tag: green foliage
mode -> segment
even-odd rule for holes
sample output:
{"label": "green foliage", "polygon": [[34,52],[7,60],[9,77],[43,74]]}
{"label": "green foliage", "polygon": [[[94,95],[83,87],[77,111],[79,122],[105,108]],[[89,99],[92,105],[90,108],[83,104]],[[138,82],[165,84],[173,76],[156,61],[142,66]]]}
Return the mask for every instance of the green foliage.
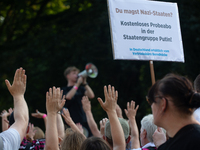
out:
{"label": "green foliage", "polygon": [[[86,63],[92,62],[99,68],[99,76],[95,79],[88,79],[88,82],[95,92],[96,98],[91,100],[93,113],[97,122],[102,118],[106,116],[96,99],[98,97],[103,97],[103,86],[109,84],[114,85],[119,92],[119,104],[124,110],[127,101],[134,100],[140,105],[137,117],[138,121],[146,114],[151,113],[151,109],[146,102],[145,97],[151,84],[151,80],[149,66],[149,62],[139,61],[113,61],[107,6],[106,1],[98,0],[13,0],[2,0],[0,3],[0,50],[1,54],[0,73],[0,88],[1,92],[0,101],[0,110],[7,109],[13,105],[12,99],[5,85],[4,80],[7,79],[12,80],[16,68],[21,66],[25,68],[28,76],[27,90],[25,96],[31,113],[38,109],[42,112],[46,112],[45,103],[45,94],[49,87],[56,86],[66,86],[66,81],[63,75],[64,69],[70,65],[74,65],[83,70]],[[166,74],[172,72],[187,76],[192,80],[199,74],[199,70],[200,40],[199,36],[200,32],[200,14],[199,10],[200,0],[179,0],[178,2],[186,63],[162,62],[154,62],[156,79],[160,79]],[[39,121],[31,117],[30,120],[36,124],[42,126],[43,124],[42,120]]]}

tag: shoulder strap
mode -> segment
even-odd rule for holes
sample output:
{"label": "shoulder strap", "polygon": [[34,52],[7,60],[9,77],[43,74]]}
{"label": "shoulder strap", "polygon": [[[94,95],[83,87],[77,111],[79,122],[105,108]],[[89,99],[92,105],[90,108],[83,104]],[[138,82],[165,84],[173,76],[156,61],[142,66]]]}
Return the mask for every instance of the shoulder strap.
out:
{"label": "shoulder strap", "polygon": [[4,148],[3,141],[2,137],[0,137],[0,150],[3,150]]}

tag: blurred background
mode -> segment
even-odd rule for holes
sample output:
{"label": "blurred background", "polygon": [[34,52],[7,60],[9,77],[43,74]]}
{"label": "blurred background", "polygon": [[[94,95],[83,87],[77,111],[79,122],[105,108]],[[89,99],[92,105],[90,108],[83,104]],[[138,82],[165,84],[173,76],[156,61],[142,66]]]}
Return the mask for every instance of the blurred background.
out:
{"label": "blurred background", "polygon": [[[72,65],[78,67],[81,71],[84,70],[86,63],[91,62],[95,64],[99,71],[98,77],[94,79],[88,79],[89,84],[95,92],[96,97],[91,100],[92,106],[92,111],[97,124],[106,114],[100,106],[96,98],[100,97],[104,98],[103,91],[103,86],[109,84],[114,85],[119,92],[119,98],[118,103],[122,109],[126,108],[126,102],[133,100],[140,105],[137,116],[138,123],[144,115],[151,113],[151,108],[146,101],[145,97],[151,85],[151,79],[149,65],[149,61],[143,61],[113,60],[107,5],[107,0],[1,0],[0,3],[0,111],[13,107],[13,100],[6,87],[4,80],[8,79],[12,82],[16,68],[22,67],[26,69],[27,79],[27,88],[25,96],[29,109],[29,113],[33,112],[37,109],[41,112],[46,112],[45,99],[45,94],[48,89],[53,86],[61,87],[66,86],[67,82],[63,75],[64,69]],[[187,76],[192,82],[200,72],[200,0],[168,0],[167,2],[178,2],[185,59],[185,63],[163,62],[154,62],[155,75],[157,80],[161,78],[168,73],[174,73]],[[40,126],[44,129],[43,119],[38,120],[30,116],[30,120],[36,126]]]}

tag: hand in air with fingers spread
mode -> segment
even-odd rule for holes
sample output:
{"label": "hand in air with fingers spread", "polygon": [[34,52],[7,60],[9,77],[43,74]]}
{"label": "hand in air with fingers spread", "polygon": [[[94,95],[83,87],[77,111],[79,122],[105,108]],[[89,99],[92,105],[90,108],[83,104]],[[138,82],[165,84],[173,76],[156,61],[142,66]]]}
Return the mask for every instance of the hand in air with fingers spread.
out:
{"label": "hand in air with fingers spread", "polygon": [[108,120],[109,119],[105,118],[101,120],[100,123],[100,131],[102,136],[104,136],[105,133],[104,132],[106,123]]}
{"label": "hand in air with fingers spread", "polygon": [[13,111],[13,109],[11,107],[8,111],[4,110],[2,112],[0,116],[3,118],[3,117],[6,118],[11,115],[11,114]]}
{"label": "hand in air with fingers spread", "polygon": [[136,121],[135,117],[136,118],[137,111],[139,107],[139,106],[138,104],[135,109],[135,103],[134,100],[133,102],[132,100],[130,104],[128,101],[127,105],[127,109],[124,110],[126,115],[129,120],[129,124],[131,129],[131,149],[135,149],[140,148],[139,133]]}
{"label": "hand in air with fingers spread", "polygon": [[134,101],[133,101],[131,101],[130,105],[128,101],[127,105],[127,109],[124,109],[126,115],[129,120],[133,118],[134,120],[137,113],[137,111],[139,107],[139,106],[138,104],[135,109],[135,103]]}
{"label": "hand in air with fingers spread", "polygon": [[25,74],[25,70],[22,68],[18,69],[17,69],[15,73],[13,84],[11,85],[9,81],[7,80],[5,80],[6,85],[11,95],[15,98],[19,96],[24,96],[24,95],[26,88],[26,78],[27,78]]}
{"label": "hand in air with fingers spread", "polygon": [[104,86],[104,92],[105,98],[105,102],[102,102],[104,101],[100,98],[98,98],[98,100],[101,106],[107,113],[110,112],[116,112],[117,100],[116,96],[116,92],[114,87],[113,85],[111,89],[111,85],[108,85],[108,90],[106,86]]}
{"label": "hand in air with fingers spread", "polygon": [[29,129],[29,130],[27,134],[26,135],[27,141],[28,139],[31,143],[33,139],[34,141],[34,138],[36,131],[34,127],[34,124],[29,123],[29,127],[28,125]]}
{"label": "hand in air with fingers spread", "polygon": [[56,113],[62,109],[65,103],[65,100],[62,99],[62,90],[61,92],[60,88],[57,88],[53,87],[53,91],[51,87],[49,90],[50,91],[46,93],[46,105],[47,113]]}
{"label": "hand in air with fingers spread", "polygon": [[65,121],[68,125],[70,125],[74,122],[73,121],[67,108],[66,110],[64,107],[63,112],[63,114],[62,115]]}
{"label": "hand in air with fingers spread", "polygon": [[115,90],[114,86],[109,85],[108,88],[108,90],[106,86],[104,86],[104,90],[105,102],[103,102],[101,98],[98,98],[98,100],[101,106],[106,112],[108,116],[110,123],[111,135],[113,144],[109,146],[113,147],[113,150],[125,150],[126,145],[125,140],[125,138],[122,127],[118,118],[116,110],[117,104],[117,92]]}

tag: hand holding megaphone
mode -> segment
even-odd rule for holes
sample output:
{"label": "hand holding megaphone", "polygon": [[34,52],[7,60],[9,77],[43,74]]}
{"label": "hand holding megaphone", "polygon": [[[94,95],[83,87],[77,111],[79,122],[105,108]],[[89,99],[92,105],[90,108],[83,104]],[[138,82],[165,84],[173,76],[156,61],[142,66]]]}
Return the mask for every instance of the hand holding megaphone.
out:
{"label": "hand holding megaphone", "polygon": [[80,85],[83,83],[83,77],[81,76],[79,76],[77,80],[77,84]]}
{"label": "hand holding megaphone", "polygon": [[86,63],[85,70],[79,73],[78,76],[79,77],[87,78],[85,77],[89,76],[91,78],[96,78],[98,74],[98,70],[96,66],[94,64],[90,63],[88,63],[87,65]]}

